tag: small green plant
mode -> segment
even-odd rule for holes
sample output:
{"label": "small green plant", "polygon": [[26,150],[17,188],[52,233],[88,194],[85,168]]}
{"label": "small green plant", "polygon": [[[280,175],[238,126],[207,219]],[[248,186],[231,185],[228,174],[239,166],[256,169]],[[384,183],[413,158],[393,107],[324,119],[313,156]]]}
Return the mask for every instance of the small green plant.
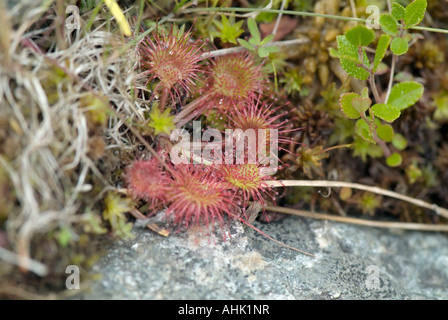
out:
{"label": "small green plant", "polygon": [[[385,98],[380,97],[375,81],[375,77],[389,48],[394,56],[393,65],[396,57],[404,54],[408,51],[410,42],[413,36],[408,33],[409,29],[422,21],[426,10],[427,0],[415,0],[406,7],[394,2],[390,14],[383,14],[380,18],[381,29],[384,33],[378,39],[373,61],[369,59],[365,48],[373,43],[375,39],[375,32],[363,25],[359,25],[349,30],[343,35],[337,37],[337,44],[338,50],[330,49],[330,56],[339,59],[342,67],[349,75],[360,80],[368,80],[375,102],[370,99],[370,91],[366,86],[360,94],[350,92],[342,94],[339,101],[340,109],[347,118],[357,120],[355,126],[355,133],[370,144],[378,145],[386,158],[386,162],[390,167],[401,166],[402,158],[398,151],[405,149],[407,144],[403,136],[396,134],[391,124],[398,119],[403,111],[416,103],[423,96],[424,89],[422,85],[413,81],[405,81],[392,86],[392,80],[394,76],[394,67],[391,68],[391,81]],[[397,151],[392,151],[389,147],[390,142]]]}
{"label": "small green plant", "polygon": [[132,223],[127,222],[127,217],[126,219],[125,213],[130,211],[133,206],[132,200],[129,198],[122,198],[117,194],[113,192],[109,192],[104,201],[103,219],[108,222],[111,226],[114,234],[119,238],[132,237],[131,231],[133,226]]}
{"label": "small green plant", "polygon": [[224,15],[221,16],[221,22],[217,21],[218,20],[213,20],[213,24],[214,23],[218,29],[218,31],[210,33],[215,37],[220,38],[223,43],[228,43],[237,44],[237,40],[240,35],[245,31],[241,28],[243,24],[244,20],[236,22],[235,21],[234,15],[230,16],[230,20]]}
{"label": "small green plant", "polygon": [[238,39],[239,44],[245,48],[250,51],[258,54],[262,58],[268,57],[270,53],[278,51],[278,47],[272,46],[267,46],[274,38],[274,34],[271,34],[262,39],[259,32],[258,27],[254,19],[248,18],[247,24],[251,37],[248,41],[242,39]]}

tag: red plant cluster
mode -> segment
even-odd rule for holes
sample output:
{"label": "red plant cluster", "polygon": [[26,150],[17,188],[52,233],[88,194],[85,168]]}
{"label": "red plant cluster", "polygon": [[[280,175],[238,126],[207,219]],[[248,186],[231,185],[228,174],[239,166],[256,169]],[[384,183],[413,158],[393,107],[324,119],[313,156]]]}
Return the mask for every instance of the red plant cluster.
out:
{"label": "red plant cluster", "polygon": [[[208,110],[216,110],[227,122],[226,128],[246,130],[251,129],[258,135],[260,129],[267,133],[265,139],[268,152],[271,146],[272,130],[278,131],[278,145],[293,144],[288,134],[295,129],[289,127],[284,107],[263,101],[267,76],[262,72],[263,60],[247,52],[243,52],[220,56],[210,60],[205,68],[203,56],[204,43],[199,40],[192,40],[192,31],[182,32],[171,30],[169,34],[157,30],[140,43],[141,66],[148,81],[155,81],[154,94],[162,93],[159,102],[159,108],[163,109],[170,104],[166,96],[171,96],[171,104],[182,102],[181,93],[189,93],[193,100],[174,116],[179,127],[200,116],[206,115]],[[259,202],[266,205],[267,201],[275,201],[275,193],[265,181],[274,179],[265,173],[268,166],[263,159],[257,159],[257,163],[228,164],[223,160],[221,164],[208,165],[204,164],[183,164],[175,165],[166,159],[163,165],[155,158],[135,161],[125,171],[127,187],[136,198],[147,201],[155,211],[165,207],[168,218],[175,224],[187,227],[194,225],[204,225],[211,228],[217,221],[222,227],[226,217],[232,219],[244,219],[244,209],[250,200]]]}

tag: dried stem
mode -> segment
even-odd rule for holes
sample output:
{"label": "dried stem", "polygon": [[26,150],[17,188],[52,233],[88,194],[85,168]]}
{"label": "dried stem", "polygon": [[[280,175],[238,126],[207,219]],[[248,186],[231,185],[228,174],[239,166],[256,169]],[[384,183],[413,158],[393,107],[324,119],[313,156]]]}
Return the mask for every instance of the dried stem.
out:
{"label": "dried stem", "polygon": [[[277,17],[276,22],[273,29],[272,34],[273,34],[275,38],[275,36],[279,27],[280,23],[283,14],[284,13],[280,12]],[[280,10],[283,11],[285,7],[286,3],[286,0],[282,0],[281,6]]]}
{"label": "dried stem", "polygon": [[[213,57],[226,55],[240,52],[244,50],[248,50],[243,47],[231,47],[233,48],[228,48],[216,50],[208,52],[206,52],[201,55],[201,59],[205,59]],[[264,45],[265,46],[275,46],[279,47],[297,45],[306,44],[310,42],[310,40],[308,39],[292,39],[294,40],[278,41],[272,42],[268,44]]]}
{"label": "dried stem", "polygon": [[377,187],[374,187],[361,184],[346,182],[339,181],[319,180],[287,180],[276,181],[272,180],[273,181],[266,181],[267,187],[286,187],[290,186],[313,187],[324,187],[328,188],[335,187],[344,187],[366,191],[389,197],[397,199],[414,204],[415,205],[435,211],[439,215],[448,218],[448,210],[440,207],[435,204],[432,204],[419,199],[414,198],[395,192]]}
{"label": "dried stem", "polygon": [[393,54],[392,61],[390,72],[390,76],[389,80],[387,93],[384,101],[387,103],[389,98],[393,83],[394,76],[396,63],[397,56]]}
{"label": "dried stem", "polygon": [[408,230],[423,231],[444,232],[448,232],[448,225],[433,225],[414,223],[388,222],[367,220],[355,218],[351,218],[328,214],[318,213],[290,208],[281,207],[275,206],[266,206],[265,209],[269,211],[298,216],[308,218],[333,221],[353,224],[366,226],[371,227],[384,228],[399,229]]}

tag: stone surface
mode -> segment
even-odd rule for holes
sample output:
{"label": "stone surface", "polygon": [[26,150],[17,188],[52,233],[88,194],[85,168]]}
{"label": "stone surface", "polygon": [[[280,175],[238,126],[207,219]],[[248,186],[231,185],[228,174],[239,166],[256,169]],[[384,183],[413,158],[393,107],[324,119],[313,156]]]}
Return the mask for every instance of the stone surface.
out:
{"label": "stone surface", "polygon": [[201,236],[193,231],[175,234],[165,238],[147,229],[134,229],[135,238],[121,241],[113,245],[92,271],[102,275],[102,280],[94,283],[89,291],[81,294],[78,299],[272,299],[448,299],[448,238],[446,234],[378,229],[288,216],[280,221],[268,223],[254,222],[255,226],[270,236],[298,249],[315,254],[314,258],[297,252],[273,242],[254,230],[243,226],[237,222],[231,224],[231,240],[223,241],[221,236]]}

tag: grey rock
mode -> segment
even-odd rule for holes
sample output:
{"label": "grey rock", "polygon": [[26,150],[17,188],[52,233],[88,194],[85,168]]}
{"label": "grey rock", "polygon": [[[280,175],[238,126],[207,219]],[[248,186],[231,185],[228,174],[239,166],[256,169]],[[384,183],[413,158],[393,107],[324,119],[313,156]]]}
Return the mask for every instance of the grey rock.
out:
{"label": "grey rock", "polygon": [[312,300],[329,299],[354,299],[358,300],[379,299],[448,299],[448,237],[441,233],[416,232],[379,229],[288,216],[280,221],[268,223],[254,222],[254,226],[273,238],[291,246],[316,255],[311,257],[284,247],[270,240],[260,233],[237,222],[230,223],[231,238],[224,241],[221,234],[204,235],[197,231],[173,233],[165,238],[147,229],[134,228],[134,238],[120,241],[109,248],[107,253],[94,268],[93,272],[101,274],[102,280],[94,283],[89,290],[79,295],[77,299],[190,299],[194,300],[221,299],[308,299]]}

